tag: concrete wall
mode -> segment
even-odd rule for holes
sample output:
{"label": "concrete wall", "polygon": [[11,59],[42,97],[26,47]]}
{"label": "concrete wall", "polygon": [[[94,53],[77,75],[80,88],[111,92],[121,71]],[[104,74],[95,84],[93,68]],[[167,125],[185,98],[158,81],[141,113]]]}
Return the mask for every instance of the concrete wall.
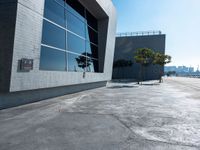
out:
{"label": "concrete wall", "polygon": [[[134,62],[134,55],[135,51],[139,48],[148,48],[152,49],[161,53],[165,53],[165,35],[160,35],[140,36],[121,37],[117,37],[116,39],[115,52],[114,58],[114,62],[120,59],[130,60],[133,62]],[[119,68],[114,68],[113,73],[113,79],[139,79],[140,64],[134,63],[133,64],[131,67]],[[145,72],[145,80],[148,80],[159,79],[159,75],[161,71],[164,71],[164,68],[157,65],[152,65],[148,67],[147,68]]]}
{"label": "concrete wall", "polygon": [[[18,0],[17,15],[16,25],[15,38],[13,53],[12,71],[11,75],[10,92],[49,88],[63,86],[73,85],[78,84],[95,82],[106,81],[111,79],[112,71],[112,65],[113,61],[115,40],[116,26],[116,12],[114,7],[112,1],[102,0],[80,0],[81,3],[90,10],[93,15],[96,16],[99,21],[99,31],[100,29],[99,35],[100,55],[103,56],[100,63],[102,67],[102,73],[86,73],[86,77],[83,79],[83,73],[71,72],[45,71],[39,70],[40,54],[42,31],[43,16],[44,6],[44,0],[35,1],[31,0]],[[29,72],[18,72],[18,61],[22,58],[27,58],[34,59],[34,69]]]}
{"label": "concrete wall", "polygon": [[10,78],[12,62],[13,47],[14,41],[15,26],[16,18],[17,3],[16,0],[0,0],[0,92],[8,92],[9,90],[10,82]]}

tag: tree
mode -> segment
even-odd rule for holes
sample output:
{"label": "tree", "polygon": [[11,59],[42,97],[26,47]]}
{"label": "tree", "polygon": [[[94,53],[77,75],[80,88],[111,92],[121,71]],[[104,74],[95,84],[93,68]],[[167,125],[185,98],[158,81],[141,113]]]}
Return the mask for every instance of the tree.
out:
{"label": "tree", "polygon": [[134,58],[135,62],[140,64],[141,67],[139,75],[140,79],[138,81],[138,85],[139,83],[139,82],[144,80],[144,75],[147,65],[148,67],[151,63],[152,64],[154,57],[154,51],[148,48],[140,48],[136,50]]}
{"label": "tree", "polygon": [[[154,57],[153,64],[156,64],[164,67],[164,65],[171,62],[171,56],[159,53],[160,52],[158,52],[154,54]],[[163,72],[162,74],[160,71],[159,77],[159,81],[161,84],[162,80]]]}

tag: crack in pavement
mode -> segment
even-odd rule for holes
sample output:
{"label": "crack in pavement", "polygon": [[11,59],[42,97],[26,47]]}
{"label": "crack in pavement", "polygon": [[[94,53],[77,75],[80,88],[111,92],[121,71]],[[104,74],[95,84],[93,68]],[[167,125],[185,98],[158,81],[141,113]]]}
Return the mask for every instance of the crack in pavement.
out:
{"label": "crack in pavement", "polygon": [[[136,137],[132,137],[132,136],[127,137],[125,141],[123,142],[130,141],[136,141],[140,140],[152,142],[161,143],[170,145],[181,146],[193,148],[198,148],[199,150],[200,146],[190,144],[186,144],[179,142],[170,142],[158,140],[154,140],[148,139],[133,131],[130,126],[125,123],[125,122],[120,119],[120,117],[115,114],[100,113],[96,113],[82,112],[78,112],[66,111],[62,111],[61,109],[61,112],[67,113],[78,114],[93,115],[108,116],[109,116],[115,119],[122,125],[131,132],[132,135],[137,135],[137,140]],[[134,123],[138,124],[135,122],[134,122]]]}
{"label": "crack in pavement", "polygon": [[193,144],[188,145],[190,144],[185,144],[180,142],[172,143],[174,142],[169,142],[158,140],[154,140],[148,139],[143,136],[139,135],[139,134],[134,132],[125,122],[119,119],[119,117],[113,114],[110,115],[112,116],[116,119],[128,129],[129,129],[129,132],[130,130],[133,134],[138,135],[143,139],[139,139],[142,140],[144,140],[152,142],[156,142],[172,145],[183,146],[187,147],[196,148],[200,148],[200,146],[192,145]]}

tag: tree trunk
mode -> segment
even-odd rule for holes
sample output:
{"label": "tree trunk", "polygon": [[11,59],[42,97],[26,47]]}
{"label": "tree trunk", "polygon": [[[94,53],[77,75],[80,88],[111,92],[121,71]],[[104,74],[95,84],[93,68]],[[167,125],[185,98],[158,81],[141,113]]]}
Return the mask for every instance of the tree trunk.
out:
{"label": "tree trunk", "polygon": [[138,74],[137,83],[138,84],[140,84],[141,79],[142,77],[141,78],[142,74],[142,65],[140,65],[140,69]]}
{"label": "tree trunk", "polygon": [[143,71],[143,81],[145,81],[146,77],[145,72],[146,74],[146,66],[144,66]]}
{"label": "tree trunk", "polygon": [[140,77],[141,83],[141,85],[144,77],[143,75],[144,71],[144,67],[145,66],[141,65],[141,73]]}
{"label": "tree trunk", "polygon": [[164,72],[160,71],[159,79],[159,83],[162,83],[164,81],[162,79],[163,73]]}

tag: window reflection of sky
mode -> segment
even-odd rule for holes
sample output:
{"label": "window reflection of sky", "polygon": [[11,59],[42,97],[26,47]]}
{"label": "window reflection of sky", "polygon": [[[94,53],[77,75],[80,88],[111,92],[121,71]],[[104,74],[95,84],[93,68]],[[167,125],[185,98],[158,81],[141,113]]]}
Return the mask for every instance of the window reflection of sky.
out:
{"label": "window reflection of sky", "polygon": [[78,1],[70,0],[66,0],[66,3],[62,0],[46,0],[45,5],[43,27],[43,31],[41,53],[41,58],[40,69],[45,70],[60,70],[71,71],[78,72],[83,71],[94,72],[98,72],[98,65],[93,62],[98,62],[98,31],[97,21],[94,16],[89,13]]}

